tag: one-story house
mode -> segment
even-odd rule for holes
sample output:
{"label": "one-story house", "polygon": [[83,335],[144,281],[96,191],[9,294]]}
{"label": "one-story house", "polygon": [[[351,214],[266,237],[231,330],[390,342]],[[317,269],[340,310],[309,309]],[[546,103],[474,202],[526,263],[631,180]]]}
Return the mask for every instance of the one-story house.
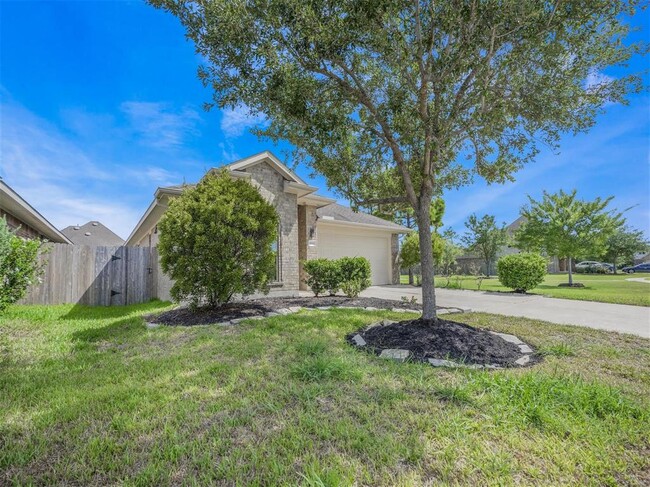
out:
{"label": "one-story house", "polygon": [[50,222],[8,185],[4,180],[0,179],[0,217],[5,219],[9,228],[16,231],[16,235],[28,239],[37,239],[49,241],[55,243],[71,244],[72,242]]}
{"label": "one-story house", "polygon": [[68,226],[60,231],[72,241],[74,245],[83,245],[95,247],[103,246],[112,247],[123,246],[124,240],[107,227],[98,221],[90,221],[82,225],[76,225]]}
{"label": "one-story house", "polygon": [[[307,289],[301,262],[316,258],[338,258],[346,256],[365,256],[371,264],[372,284],[377,285],[399,283],[399,235],[410,232],[408,228],[368,214],[354,211],[350,208],[337,204],[336,200],[316,194],[317,188],[309,185],[286,166],[268,150],[225,166],[232,177],[248,179],[258,189],[264,198],[275,206],[280,219],[280,230],[277,244],[278,258],[276,270],[277,280],[272,286],[272,292],[295,296],[299,289]],[[156,247],[158,240],[158,223],[168,206],[170,199],[180,195],[187,185],[158,187],[150,205],[126,241],[126,246],[141,246]],[[224,169],[215,167],[207,173]]]}

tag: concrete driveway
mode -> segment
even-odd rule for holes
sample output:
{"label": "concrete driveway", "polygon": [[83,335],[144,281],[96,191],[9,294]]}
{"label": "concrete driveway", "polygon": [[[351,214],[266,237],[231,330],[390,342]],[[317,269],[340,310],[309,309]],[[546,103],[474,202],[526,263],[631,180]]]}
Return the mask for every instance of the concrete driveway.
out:
{"label": "concrete driveway", "polygon": [[[438,306],[468,308],[474,311],[537,319],[560,324],[578,325],[592,328],[633,334],[650,339],[650,308],[646,307],[552,298],[538,295],[523,295],[478,291],[438,289],[436,293]],[[400,300],[401,296],[415,296],[421,304],[421,288],[402,285],[391,286],[373,286],[362,292],[361,296]]]}

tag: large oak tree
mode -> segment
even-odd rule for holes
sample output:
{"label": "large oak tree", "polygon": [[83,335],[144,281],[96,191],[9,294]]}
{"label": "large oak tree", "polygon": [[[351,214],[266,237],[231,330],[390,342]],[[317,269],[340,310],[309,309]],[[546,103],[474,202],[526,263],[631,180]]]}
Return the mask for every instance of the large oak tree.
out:
{"label": "large oak tree", "polygon": [[[625,63],[639,47],[626,45],[624,17],[635,12],[637,1],[602,0],[148,0],[178,16],[206,63],[198,75],[214,92],[215,103],[220,107],[244,106],[267,117],[269,125],[260,131],[266,136],[291,142],[296,162],[305,161],[327,178],[328,184],[353,202],[369,195],[359,187],[376,188],[376,199],[409,203],[418,221],[422,265],[423,319],[436,320],[429,207],[433,196],[448,188],[464,185],[477,174],[493,184],[511,180],[515,171],[534,158],[540,144],[557,145],[561,132],[587,130],[605,103],[624,101],[625,94],[639,87],[634,75],[612,80],[597,75],[606,67]],[[387,174],[385,184],[373,184],[378,175]]]}

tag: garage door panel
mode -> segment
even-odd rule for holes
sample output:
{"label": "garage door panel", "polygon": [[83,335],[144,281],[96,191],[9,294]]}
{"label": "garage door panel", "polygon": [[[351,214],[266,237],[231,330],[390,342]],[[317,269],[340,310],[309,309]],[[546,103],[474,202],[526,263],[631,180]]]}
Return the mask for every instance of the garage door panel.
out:
{"label": "garage door panel", "polygon": [[391,279],[390,264],[390,236],[374,234],[369,235],[352,231],[348,232],[319,228],[318,239],[318,256],[322,258],[337,259],[343,257],[364,257],[368,259],[371,266],[371,280],[373,285],[389,284]]}

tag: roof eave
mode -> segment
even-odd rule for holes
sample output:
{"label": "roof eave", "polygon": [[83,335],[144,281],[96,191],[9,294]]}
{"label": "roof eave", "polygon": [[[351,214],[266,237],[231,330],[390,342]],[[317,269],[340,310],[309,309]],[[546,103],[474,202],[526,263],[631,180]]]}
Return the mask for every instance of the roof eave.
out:
{"label": "roof eave", "polygon": [[[0,179],[0,192],[4,193],[10,201],[26,212],[28,219],[25,223],[32,227],[51,241],[55,243],[61,243],[72,244],[73,242],[60,231],[6,183]],[[12,212],[7,209],[8,212]],[[15,215],[18,217],[21,215]]]}
{"label": "roof eave", "polygon": [[328,225],[349,227],[364,228],[389,232],[395,234],[406,234],[415,231],[406,227],[393,227],[384,225],[354,222],[332,219],[328,219],[321,217],[317,220],[319,225],[323,224]]}

